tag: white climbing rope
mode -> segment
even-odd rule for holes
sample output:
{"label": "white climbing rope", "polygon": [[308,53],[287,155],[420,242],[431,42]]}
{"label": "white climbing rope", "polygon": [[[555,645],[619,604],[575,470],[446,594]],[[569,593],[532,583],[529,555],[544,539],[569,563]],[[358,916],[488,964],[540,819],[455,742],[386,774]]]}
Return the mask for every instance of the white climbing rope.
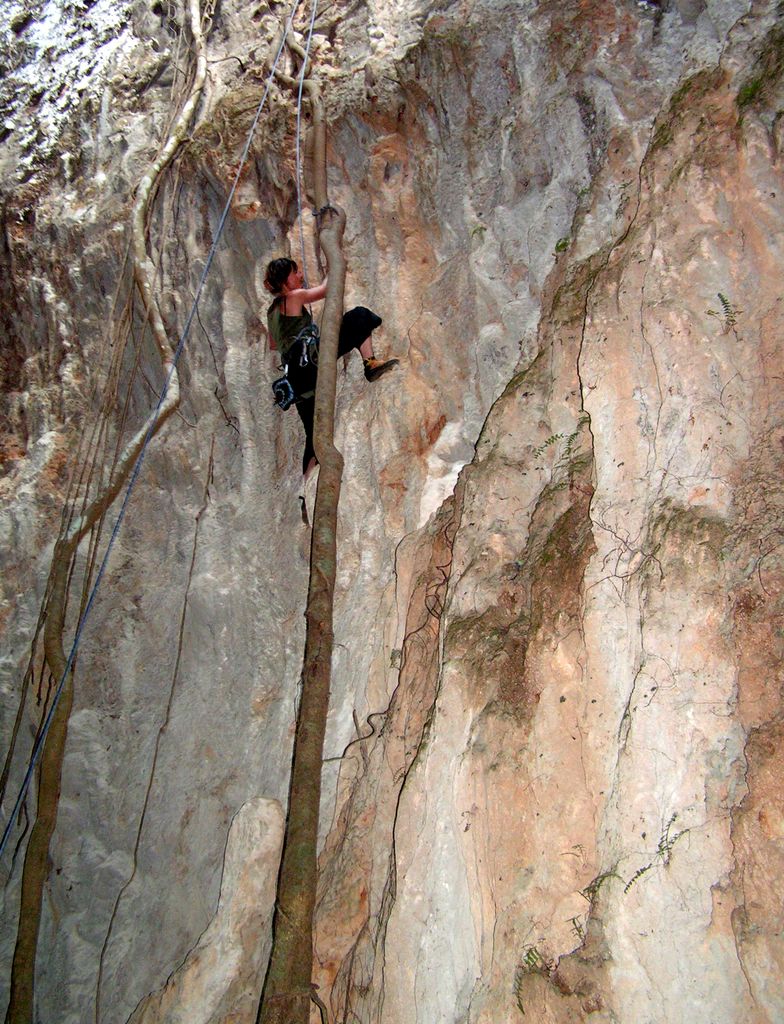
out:
{"label": "white climbing rope", "polygon": [[312,7],[310,25],[299,80],[297,104],[296,135],[296,180],[299,230],[304,284],[308,288],[303,220],[301,185],[301,114],[303,90],[314,26],[318,0],[312,0]]}

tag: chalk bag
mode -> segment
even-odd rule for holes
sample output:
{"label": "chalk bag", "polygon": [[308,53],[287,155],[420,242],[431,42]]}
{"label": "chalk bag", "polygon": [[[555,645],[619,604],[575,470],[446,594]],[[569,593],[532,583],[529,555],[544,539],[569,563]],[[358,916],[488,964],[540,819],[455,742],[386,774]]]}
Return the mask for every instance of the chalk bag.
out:
{"label": "chalk bag", "polygon": [[272,383],[272,389],[275,403],[283,410],[287,410],[295,401],[295,393],[287,377],[283,376]]}

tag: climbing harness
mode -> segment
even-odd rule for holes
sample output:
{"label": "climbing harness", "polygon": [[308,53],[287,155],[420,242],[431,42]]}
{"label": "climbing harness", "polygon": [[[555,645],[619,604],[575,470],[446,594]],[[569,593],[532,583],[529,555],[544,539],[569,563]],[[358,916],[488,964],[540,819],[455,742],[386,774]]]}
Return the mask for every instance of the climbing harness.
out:
{"label": "climbing harness", "polygon": [[299,367],[304,368],[311,364],[316,369],[318,365],[319,341],[320,340],[319,329],[315,323],[311,323],[300,331],[295,340],[294,346],[299,345],[300,349],[299,362]]}
{"label": "climbing harness", "polygon": [[296,366],[298,371],[306,371],[310,367],[317,371],[320,338],[318,326],[311,322],[300,331],[287,351],[287,361],[281,367],[284,375],[273,382],[271,386],[275,403],[284,411],[298,400],[311,397],[314,393],[312,387],[298,395],[294,386],[289,377],[290,366]]}

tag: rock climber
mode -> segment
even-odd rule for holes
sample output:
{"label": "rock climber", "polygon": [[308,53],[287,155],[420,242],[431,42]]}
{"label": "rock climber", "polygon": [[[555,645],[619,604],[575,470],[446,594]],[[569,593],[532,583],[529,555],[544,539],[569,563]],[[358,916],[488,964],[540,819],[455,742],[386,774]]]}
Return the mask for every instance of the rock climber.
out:
{"label": "rock climber", "polygon": [[[270,339],[281,354],[283,362],[290,366],[287,375],[297,397],[295,404],[305,430],[306,438],[302,464],[305,482],[317,464],[313,446],[313,421],[315,402],[316,369],[311,364],[300,368],[298,358],[287,358],[302,330],[312,324],[312,317],[306,305],[324,299],[327,289],[327,279],[315,287],[305,288],[303,274],[294,260],[285,257],[272,260],[268,265],[264,285],[275,298],[268,310],[267,319]],[[339,334],[338,357],[345,355],[353,349],[358,349],[363,359],[365,379],[370,382],[376,381],[399,363],[397,359],[382,361],[375,358],[371,334],[382,322],[381,318],[367,308],[360,306],[348,311],[343,317]]]}

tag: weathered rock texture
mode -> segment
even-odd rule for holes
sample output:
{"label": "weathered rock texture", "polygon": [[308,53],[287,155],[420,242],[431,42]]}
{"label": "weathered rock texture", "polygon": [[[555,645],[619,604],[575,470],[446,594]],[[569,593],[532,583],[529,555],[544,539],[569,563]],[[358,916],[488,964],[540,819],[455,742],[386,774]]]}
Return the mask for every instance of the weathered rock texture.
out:
{"label": "weathered rock texture", "polygon": [[200,1022],[254,1020],[258,1003],[258,983],[270,950],[271,911],[274,904],[278,865],[281,853],[284,820],[279,804],[259,798],[243,806],[230,826],[219,902],[215,916],[195,947],[161,991],[148,996],[131,1016],[130,1024],[154,1024],[166,1021],[196,1024]]}
{"label": "weathered rock texture", "polygon": [[[315,55],[330,111],[330,197],[348,210],[349,302],[372,305],[385,320],[376,348],[402,359],[398,375],[368,387],[353,356],[339,382],[337,439],[346,461],[341,502],[333,700],[328,733],[315,980],[335,1022],[522,1022],[774,1022],[784,1018],[782,730],[782,460],[784,29],[775,3],[722,0],[350,4],[341,0],[318,16]],[[260,906],[218,910],[230,822],[285,798],[301,650],[309,538],[297,506],[300,423],[270,406],[268,384],[277,374],[263,334],[263,263],[290,245],[297,256],[292,100],[275,95],[253,148],[181,367],[183,405],[152,448],[82,643],[37,966],[37,1011],[40,1021],[251,1021],[267,948],[277,827],[244,837],[245,881]],[[2,2],[3,86],[0,414],[4,737],[15,714],[70,471],[99,411],[108,322],[130,293],[124,259],[131,194],[163,136],[189,60],[179,9],[98,1],[85,11],[53,2],[28,8]],[[187,147],[162,188],[150,231],[170,324],[181,328],[258,99],[276,17],[264,3],[220,6],[210,26],[210,86]],[[141,320],[135,318],[109,417],[112,444],[136,361],[125,432],[141,420],[162,381]],[[23,829],[4,860],[3,981],[13,947]],[[3,811],[8,814],[40,710],[32,693]]]}

